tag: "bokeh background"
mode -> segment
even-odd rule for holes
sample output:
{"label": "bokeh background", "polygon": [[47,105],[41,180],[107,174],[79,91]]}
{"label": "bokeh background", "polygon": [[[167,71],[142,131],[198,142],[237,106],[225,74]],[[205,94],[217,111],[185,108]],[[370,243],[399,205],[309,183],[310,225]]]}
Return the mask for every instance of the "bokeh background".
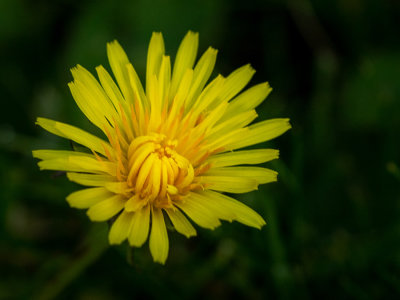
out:
{"label": "bokeh background", "polygon": [[[394,0],[368,0],[224,1],[208,0],[180,1],[176,0],[98,1],[0,0],[0,7],[0,179],[0,299],[132,299],[136,298],[247,299],[392,299],[400,296],[400,3]],[[170,254],[165,266],[153,263],[147,246],[131,251],[126,244],[117,247],[107,247],[107,224],[92,224],[83,211],[68,208],[65,197],[79,187],[60,174],[53,172],[40,172],[30,150],[50,148],[59,149],[71,147],[69,143],[34,126],[36,116],[49,117],[93,131],[93,127],[78,110],[66,85],[72,79],[68,69],[79,63],[92,71],[100,63],[110,70],[106,56],[106,43],[116,38],[122,44],[140,75],[144,78],[147,47],[152,31],[162,31],[166,42],[166,51],[173,57],[181,39],[189,29],[200,32],[200,53],[211,45],[219,50],[215,73],[226,75],[243,64],[251,63],[257,72],[251,84],[269,81],[274,91],[259,108],[259,120],[275,117],[289,117],[293,125],[292,130],[274,141],[262,145],[281,149],[281,159],[266,165],[279,171],[279,182],[262,186],[259,191],[237,197],[262,214],[268,224],[260,231],[234,223],[225,223],[214,231],[198,229],[198,236],[188,239],[176,233],[170,233]]]}

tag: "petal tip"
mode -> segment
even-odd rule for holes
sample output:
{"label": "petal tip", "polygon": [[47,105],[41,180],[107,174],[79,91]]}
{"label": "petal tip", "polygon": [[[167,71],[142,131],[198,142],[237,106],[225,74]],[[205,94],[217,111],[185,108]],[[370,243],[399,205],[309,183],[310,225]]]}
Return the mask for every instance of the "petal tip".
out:
{"label": "petal tip", "polygon": [[125,240],[119,240],[112,238],[109,236],[108,240],[110,245],[119,245]]}
{"label": "petal tip", "polygon": [[129,245],[132,247],[136,247],[138,248],[142,247],[145,242],[146,242],[147,238],[146,236],[146,239],[142,241],[138,241],[135,239],[131,238],[131,234],[128,238]]}
{"label": "petal tip", "polygon": [[153,256],[153,261],[162,265],[165,265],[167,258],[161,258],[163,259],[155,258]]}
{"label": "petal tip", "polygon": [[[86,214],[92,222],[101,221],[97,219],[95,215],[91,209],[92,208],[89,208],[86,213]],[[72,207],[76,207],[68,201],[68,199],[66,199],[69,204]]]}
{"label": "petal tip", "polygon": [[118,41],[115,39],[107,43],[107,49],[114,46],[118,46],[120,45]]}

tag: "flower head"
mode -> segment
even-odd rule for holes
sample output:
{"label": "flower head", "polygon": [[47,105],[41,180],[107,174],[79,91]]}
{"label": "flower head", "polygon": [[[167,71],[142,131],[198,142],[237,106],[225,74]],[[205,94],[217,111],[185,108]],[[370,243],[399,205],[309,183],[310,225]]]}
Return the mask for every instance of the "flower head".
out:
{"label": "flower head", "polygon": [[189,237],[197,234],[188,218],[202,227],[213,229],[220,225],[220,220],[236,221],[259,229],[266,223],[255,211],[221,192],[244,193],[257,189],[258,184],[276,181],[277,173],[269,169],[251,166],[278,158],[278,149],[236,150],[275,138],[291,128],[288,119],[273,119],[249,125],[257,116],[255,109],[267,96],[272,91],[268,83],[259,84],[240,93],[251,79],[255,71],[248,65],[239,68],[226,77],[219,75],[208,84],[216,59],[217,51],[210,47],[195,64],[198,45],[198,34],[189,31],[180,45],[173,67],[169,56],[165,55],[162,33],[153,33],[148,50],[145,90],[122,47],[115,41],[107,45],[108,59],[117,84],[102,65],[96,68],[99,81],[89,72],[80,65],[72,69],[74,81],[68,84],[78,106],[91,122],[103,131],[105,139],[100,138],[71,125],[43,118],[37,118],[37,124],[52,133],[73,141],[85,147],[90,151],[35,150],[33,156],[42,160],[38,164],[41,169],[66,171],[70,180],[87,187],[71,194],[66,198],[70,206],[87,210],[87,214],[92,221],[105,221],[115,217],[109,233],[109,242],[117,245],[127,239],[131,246],[140,247],[149,238],[150,251],[155,261],[164,263],[168,255],[169,244],[165,222],[165,218],[169,218],[177,232]]}

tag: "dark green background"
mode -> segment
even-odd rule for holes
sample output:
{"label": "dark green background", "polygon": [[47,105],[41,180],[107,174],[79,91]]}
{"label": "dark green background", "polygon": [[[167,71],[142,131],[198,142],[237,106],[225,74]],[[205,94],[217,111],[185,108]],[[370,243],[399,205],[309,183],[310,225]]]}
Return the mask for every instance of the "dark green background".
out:
{"label": "dark green background", "polygon": [[[110,299],[157,298],[225,299],[235,297],[246,299],[386,299],[400,297],[400,20],[400,2],[384,0],[217,1],[213,0],[181,1],[56,1],[0,0],[0,162],[1,170],[0,193],[0,299]],[[116,39],[122,44],[139,74],[144,78],[147,46],[152,31],[163,31],[167,52],[173,57],[181,39],[189,29],[200,32],[200,52],[211,45],[219,50],[215,73],[227,74],[243,64],[250,63],[257,71],[251,85],[268,80],[275,90],[259,108],[260,120],[275,117],[290,117],[293,130],[263,147],[278,147],[281,151],[281,160],[266,165],[279,171],[279,182],[262,186],[259,191],[237,197],[262,214],[268,224],[260,231],[234,223],[225,223],[215,231],[198,229],[198,236],[189,240],[174,232],[170,233],[170,254],[165,266],[153,263],[147,245],[130,253],[125,245],[106,248],[107,223],[93,225],[82,211],[69,208],[64,198],[79,187],[55,172],[40,172],[31,154],[31,149],[70,148],[69,142],[45,132],[34,125],[36,116],[47,117],[80,126],[92,132],[93,128],[78,110],[67,88],[67,82],[72,79],[68,69],[79,63],[93,72],[95,66],[102,64],[109,69],[106,56],[106,42]]]}

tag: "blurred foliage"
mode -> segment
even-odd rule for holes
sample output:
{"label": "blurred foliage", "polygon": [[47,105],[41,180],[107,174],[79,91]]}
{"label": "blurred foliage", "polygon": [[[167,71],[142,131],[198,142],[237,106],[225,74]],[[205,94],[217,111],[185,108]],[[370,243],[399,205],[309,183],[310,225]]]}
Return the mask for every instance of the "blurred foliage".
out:
{"label": "blurred foliage", "polygon": [[[210,0],[180,1],[176,0],[96,1],[0,0],[0,91],[2,104],[0,123],[0,223],[0,299],[108,299],[159,298],[223,299],[227,298],[264,299],[344,299],[387,299],[400,297],[400,100],[400,2],[391,0],[377,1],[372,0],[220,1]],[[200,32],[200,51],[211,45],[220,50],[216,71],[224,75],[249,61],[257,71],[252,84],[268,80],[275,91],[259,109],[259,119],[290,116],[293,130],[266,146],[281,148],[281,159],[268,165],[280,172],[279,182],[261,187],[259,191],[237,197],[255,209],[267,220],[268,225],[259,231],[237,224],[224,224],[215,231],[198,229],[198,236],[190,239],[170,233],[170,256],[165,266],[153,263],[147,247],[129,250],[126,244],[116,247],[106,247],[107,224],[91,224],[83,211],[70,209],[64,198],[78,187],[60,174],[40,171],[31,156],[31,149],[71,147],[67,142],[33,126],[36,116],[48,117],[94,130],[74,104],[66,84],[71,78],[67,69],[79,63],[92,71],[99,63],[107,67],[105,43],[117,38],[124,47],[140,75],[144,78],[147,45],[152,31],[163,31],[167,52],[174,55],[180,40],[189,29]]]}

